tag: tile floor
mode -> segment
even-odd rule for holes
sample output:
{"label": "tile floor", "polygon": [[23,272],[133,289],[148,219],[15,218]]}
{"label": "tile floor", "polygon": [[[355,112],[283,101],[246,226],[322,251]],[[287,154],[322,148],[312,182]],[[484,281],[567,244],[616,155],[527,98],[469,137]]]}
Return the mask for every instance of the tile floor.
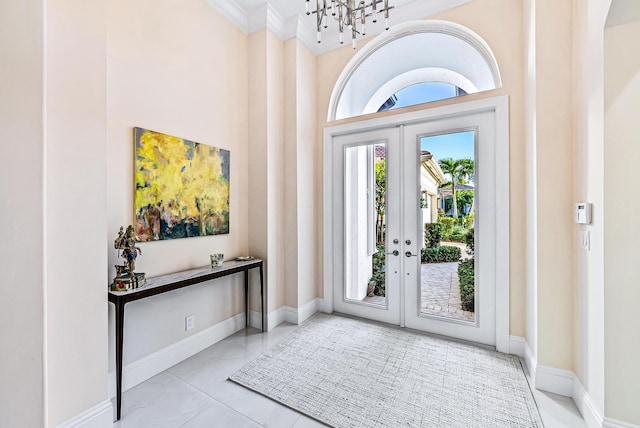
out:
{"label": "tile floor", "polygon": [[[215,428],[219,427],[242,428],[272,427],[277,428],[305,428],[325,426],[301,414],[231,382],[226,379],[246,363],[277,343],[298,327],[284,323],[264,335],[252,328],[243,330],[148,380],[123,394],[122,419],[114,424],[114,428]],[[546,428],[587,428],[571,399],[550,394],[533,391]]]}

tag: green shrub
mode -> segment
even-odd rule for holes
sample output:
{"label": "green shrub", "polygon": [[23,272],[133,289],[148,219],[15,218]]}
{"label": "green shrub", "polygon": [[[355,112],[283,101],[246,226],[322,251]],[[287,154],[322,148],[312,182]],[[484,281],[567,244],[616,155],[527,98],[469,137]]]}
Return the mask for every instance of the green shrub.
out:
{"label": "green shrub", "polygon": [[442,225],[439,223],[426,223],[425,226],[424,236],[425,248],[432,248],[440,246],[440,244],[442,237]]}
{"label": "green shrub", "polygon": [[466,241],[466,250],[468,254],[473,255],[475,250],[474,245],[474,239],[475,237],[474,232],[474,228],[470,228],[467,233],[465,243]]}
{"label": "green shrub", "polygon": [[474,224],[474,214],[470,214],[466,216],[465,216],[463,220],[463,226],[467,229],[472,229],[472,228]]}
{"label": "green shrub", "polygon": [[386,258],[385,249],[385,245],[377,245],[377,251],[372,257],[372,276],[369,281],[375,281],[375,286],[373,294],[379,296],[385,296],[386,281],[385,266]]}
{"label": "green shrub", "polygon": [[451,262],[455,262],[459,261],[461,256],[461,252],[458,247],[446,246],[439,246],[441,247],[427,248],[423,248],[421,252],[421,259],[422,263],[434,263]]}
{"label": "green shrub", "polygon": [[444,217],[439,219],[439,223],[442,225],[442,232],[443,238],[451,234],[451,231],[456,222],[455,218],[449,217]]}
{"label": "green shrub", "polygon": [[475,294],[474,262],[474,259],[468,259],[460,261],[458,268],[458,274],[462,310],[474,312]]}
{"label": "green shrub", "polygon": [[466,242],[467,230],[461,226],[455,225],[454,225],[451,230],[449,234],[446,238],[446,240],[456,242]]}

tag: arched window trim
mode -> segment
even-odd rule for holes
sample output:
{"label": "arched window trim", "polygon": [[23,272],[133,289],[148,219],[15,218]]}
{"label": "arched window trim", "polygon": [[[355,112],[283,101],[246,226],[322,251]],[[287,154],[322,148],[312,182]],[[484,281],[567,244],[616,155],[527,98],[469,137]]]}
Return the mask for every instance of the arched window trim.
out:
{"label": "arched window trim", "polygon": [[330,100],[327,121],[336,120],[337,112],[344,89],[355,71],[375,52],[387,44],[404,37],[422,33],[438,33],[456,37],[469,45],[479,53],[490,71],[493,80],[494,88],[500,88],[502,84],[499,68],[495,57],[489,46],[478,34],[463,26],[449,21],[433,20],[426,20],[422,21],[410,21],[396,26],[378,36],[359,51],[350,61],[342,72],[335,85]]}
{"label": "arched window trim", "polygon": [[478,92],[478,88],[471,81],[461,74],[444,68],[429,67],[409,71],[399,75],[387,82],[375,92],[367,104],[362,114],[367,114],[376,112],[383,103],[393,95],[404,89],[417,84],[432,82],[440,82],[447,83],[460,88],[469,94]]}

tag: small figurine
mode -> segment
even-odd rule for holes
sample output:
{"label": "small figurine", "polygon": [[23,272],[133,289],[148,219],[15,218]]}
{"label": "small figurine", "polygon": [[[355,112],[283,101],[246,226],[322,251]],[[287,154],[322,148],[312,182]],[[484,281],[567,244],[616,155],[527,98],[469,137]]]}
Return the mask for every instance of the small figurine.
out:
{"label": "small figurine", "polygon": [[135,245],[136,237],[133,225],[129,225],[126,230],[121,226],[117,237],[114,243],[114,248],[123,252],[118,255],[125,259],[125,264],[121,266],[116,264],[116,276],[112,285],[112,289],[119,291],[125,291],[131,288],[136,288],[146,283],[145,273],[134,273],[135,263],[138,254],[142,254],[141,249]]}

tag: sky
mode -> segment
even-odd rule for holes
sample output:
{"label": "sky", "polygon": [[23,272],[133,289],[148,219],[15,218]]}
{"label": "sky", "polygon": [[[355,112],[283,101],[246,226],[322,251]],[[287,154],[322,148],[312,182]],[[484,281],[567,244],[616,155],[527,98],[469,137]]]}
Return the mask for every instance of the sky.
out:
{"label": "sky", "polygon": [[457,159],[466,159],[464,158],[474,159],[474,131],[462,132],[421,138],[421,150],[427,150],[433,154],[437,160],[448,158]]}
{"label": "sky", "polygon": [[[421,142],[421,150],[429,150],[438,160],[446,158],[461,159],[465,158],[474,159],[474,131],[456,133],[423,138]],[[457,96],[455,86],[447,83],[437,82],[427,82],[410,86],[399,91],[395,94],[397,98],[397,102],[393,107],[393,109],[449,98]]]}
{"label": "sky", "polygon": [[437,82],[427,82],[410,86],[399,91],[395,94],[397,98],[397,102],[393,107],[393,109],[444,99],[451,98],[456,96],[456,91],[455,86],[447,83]]}

